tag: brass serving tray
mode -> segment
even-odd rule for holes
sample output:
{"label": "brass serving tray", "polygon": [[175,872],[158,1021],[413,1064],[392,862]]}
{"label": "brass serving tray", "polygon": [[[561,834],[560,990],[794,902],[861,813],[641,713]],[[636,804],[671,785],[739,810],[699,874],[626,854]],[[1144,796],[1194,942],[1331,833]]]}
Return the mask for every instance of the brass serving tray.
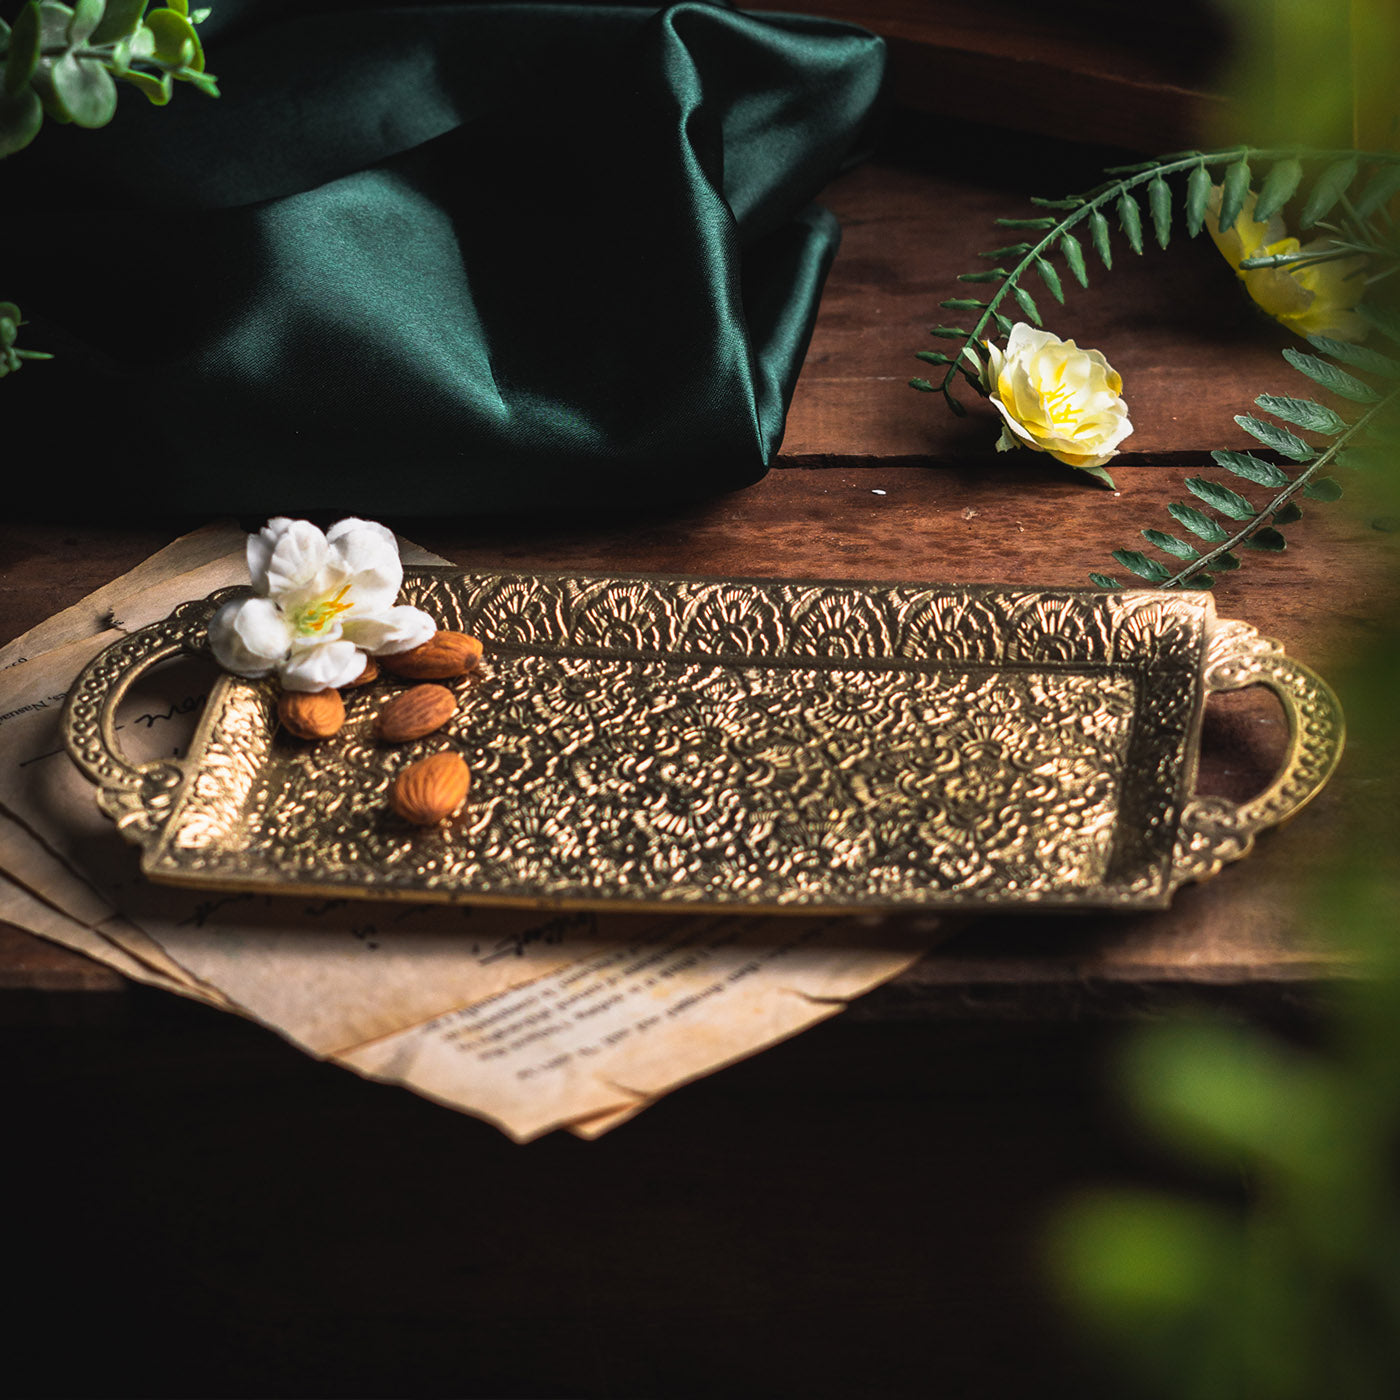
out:
{"label": "brass serving tray", "polygon": [[[581,907],[863,912],[923,906],[1164,907],[1176,887],[1247,853],[1257,832],[1294,814],[1328,779],[1342,751],[1343,717],[1328,686],[1245,623],[1217,620],[1209,594],[663,577],[483,574],[416,568],[405,575],[405,598],[486,643],[485,664],[446,731],[403,747],[376,743],[371,718],[395,687],[387,682],[348,694],[348,722],[336,737],[311,744],[276,730],[274,685],[224,676],[214,688],[187,758],[132,765],[118,752],[114,708],[139,673],[178,652],[205,650],[208,618],[233,589],[180,607],[166,620],[125,637],[93,661],[72,689],[63,720],[67,745],[125,835],[145,848],[141,867],[152,880],[218,889]],[[1273,689],[1288,715],[1291,739],[1281,771],[1266,792],[1244,805],[1192,793],[1206,695],[1257,683]],[[473,771],[473,790],[460,817],[438,828],[410,828],[387,807],[388,784],[406,763],[443,747],[459,750]]]}

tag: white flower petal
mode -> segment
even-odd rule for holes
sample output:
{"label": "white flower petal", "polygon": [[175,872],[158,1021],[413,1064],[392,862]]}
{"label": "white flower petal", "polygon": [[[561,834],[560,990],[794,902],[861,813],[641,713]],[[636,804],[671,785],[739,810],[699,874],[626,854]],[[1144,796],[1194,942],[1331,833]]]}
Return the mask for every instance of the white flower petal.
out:
{"label": "white flower petal", "polygon": [[378,614],[393,604],[402,584],[403,572],[397,542],[392,532],[382,525],[352,518],[338,523],[327,535],[330,555],[352,586],[347,597],[358,613]]}
{"label": "white flower petal", "polygon": [[344,635],[371,655],[391,654],[419,646],[437,632],[437,624],[427,613],[407,605],[401,605],[373,615],[363,616],[358,612],[346,616],[343,628]]}
{"label": "white flower petal", "polygon": [[220,665],[233,673],[253,678],[269,675],[288,653],[291,643],[291,629],[285,617],[272,600],[253,596],[224,604],[210,621],[208,635],[211,649]]}
{"label": "white flower petal", "polygon": [[364,669],[365,656],[352,642],[342,640],[294,648],[289,658],[280,668],[280,679],[285,690],[312,692],[348,685],[357,679]]}
{"label": "white flower petal", "polygon": [[286,527],[275,540],[267,566],[268,593],[290,612],[336,590],[344,581],[328,557],[329,551],[324,534],[309,521],[296,520],[286,522]]}

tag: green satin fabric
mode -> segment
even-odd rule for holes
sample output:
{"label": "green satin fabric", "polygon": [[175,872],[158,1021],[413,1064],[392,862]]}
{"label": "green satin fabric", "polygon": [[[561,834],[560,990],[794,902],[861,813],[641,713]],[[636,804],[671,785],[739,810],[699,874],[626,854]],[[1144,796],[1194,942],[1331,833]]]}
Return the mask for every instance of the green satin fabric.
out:
{"label": "green satin fabric", "polygon": [[378,514],[523,510],[610,502],[642,504],[740,486],[759,478],[775,454],[839,228],[811,199],[851,156],[882,80],[883,47],[863,30],[811,18],[747,16],[716,5],[434,4],[406,7],[219,0],[201,33],[225,96],[214,102],[186,88],[162,111],[125,92],[114,124],[94,133],[48,125],[30,149],[0,166],[7,202],[0,292],[25,308],[24,344],[59,355],[4,385],[7,419],[34,417],[63,454],[117,453],[171,506],[246,513],[324,510]]}

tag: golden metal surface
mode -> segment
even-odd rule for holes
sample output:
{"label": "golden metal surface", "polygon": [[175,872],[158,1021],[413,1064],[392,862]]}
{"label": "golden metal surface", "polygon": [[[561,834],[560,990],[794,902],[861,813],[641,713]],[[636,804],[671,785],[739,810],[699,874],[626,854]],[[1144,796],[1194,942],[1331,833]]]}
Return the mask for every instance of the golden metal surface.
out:
{"label": "golden metal surface", "polygon": [[[500,903],[804,911],[1000,905],[1162,907],[1176,887],[1247,853],[1256,832],[1291,815],[1325,783],[1340,756],[1343,728],[1338,702],[1319,679],[1245,624],[1217,620],[1209,594],[1020,590],[908,584],[713,580],[648,576],[488,575],[421,569],[406,573],[404,598],[486,643],[486,661],[448,729],[411,745],[386,746],[373,738],[372,715],[398,687],[390,681],[347,693],[348,723],[334,738],[309,744],[276,731],[274,685],[225,677],[214,688],[188,758],[131,765],[115,742],[115,705],[138,674],[171,654],[204,648],[207,621],[225,594],[181,606],[169,619],[122,639],[90,665],[72,689],[64,720],[67,746],[155,880],[217,888]],[[1205,695],[1250,684],[1273,688],[1290,719],[1290,750],[1275,783],[1249,804],[1192,796]],[[463,814],[442,828],[412,829],[388,809],[387,787],[405,764],[446,747],[462,753],[474,776]]]}

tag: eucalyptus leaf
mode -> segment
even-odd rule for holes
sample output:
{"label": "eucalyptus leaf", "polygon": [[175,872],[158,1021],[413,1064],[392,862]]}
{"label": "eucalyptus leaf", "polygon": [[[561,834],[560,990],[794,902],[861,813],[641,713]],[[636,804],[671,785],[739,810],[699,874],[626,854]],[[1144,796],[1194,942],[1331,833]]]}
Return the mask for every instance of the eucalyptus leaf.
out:
{"label": "eucalyptus leaf", "polygon": [[1375,403],[1382,397],[1377,392],[1358,378],[1315,356],[1287,347],[1282,352],[1285,359],[1295,368],[1334,394],[1358,403]]}
{"label": "eucalyptus leaf", "polygon": [[1221,543],[1229,538],[1229,534],[1218,522],[1195,507],[1181,503],[1172,503],[1167,506],[1168,513],[1186,528],[1209,543]]}
{"label": "eucalyptus leaf", "polygon": [[1064,296],[1060,279],[1053,265],[1042,257],[1037,257],[1034,262],[1037,271],[1051,293],[1059,303],[1063,304]]}
{"label": "eucalyptus leaf", "polygon": [[93,45],[107,45],[134,33],[150,0],[107,0],[104,16],[90,38]]}
{"label": "eucalyptus leaf", "polygon": [[69,6],[50,0],[42,0],[39,6],[40,44],[42,49],[47,50],[67,49],[68,45],[68,31],[74,17],[74,12]]}
{"label": "eucalyptus leaf", "polygon": [[155,57],[166,63],[178,66],[186,66],[200,72],[204,65],[202,48],[197,33],[184,14],[169,7],[152,11],[145,18],[143,25],[153,36]]}
{"label": "eucalyptus leaf", "polygon": [[1081,245],[1073,235],[1067,232],[1061,236],[1060,248],[1065,258],[1067,267],[1082,287],[1087,288],[1089,284],[1085,262]]}
{"label": "eucalyptus leaf", "polygon": [[1354,214],[1360,220],[1365,220],[1389,204],[1400,191],[1400,161],[1384,164],[1368,182],[1354,206]]}
{"label": "eucalyptus leaf", "polygon": [[1285,486],[1292,479],[1281,468],[1249,453],[1222,450],[1212,452],[1213,460],[1219,465],[1239,476],[1254,483],[1271,487]]}
{"label": "eucalyptus leaf", "polygon": [[1245,520],[1253,518],[1257,513],[1251,503],[1245,498],[1219,482],[1203,477],[1190,477],[1184,482],[1187,488],[1200,499],[1221,513],[1232,519]]}
{"label": "eucalyptus leaf", "polygon": [[25,87],[13,97],[0,92],[0,159],[26,148],[42,128],[44,109],[38,93],[31,87]]}
{"label": "eucalyptus leaf", "polygon": [[1149,542],[1165,552],[1179,559],[1188,561],[1199,557],[1199,552],[1192,545],[1176,536],[1154,529],[1143,529],[1142,534]]}
{"label": "eucalyptus leaf", "polygon": [[1112,557],[1126,569],[1151,583],[1162,583],[1170,577],[1170,571],[1158,561],[1137,551],[1122,549],[1112,551]]}
{"label": "eucalyptus leaf", "polygon": [[1283,552],[1288,545],[1281,531],[1267,525],[1258,530],[1241,543],[1243,548],[1269,552]]}
{"label": "eucalyptus leaf", "polygon": [[1119,218],[1120,226],[1134,253],[1141,254],[1143,250],[1141,216],[1136,200],[1125,190],[1119,197],[1116,203],[1116,208]]}
{"label": "eucalyptus leaf", "polygon": [[1172,219],[1172,206],[1171,191],[1165,180],[1159,174],[1148,184],[1148,199],[1155,235],[1159,246],[1164,249],[1169,245]]}
{"label": "eucalyptus leaf", "polygon": [[1275,424],[1257,418],[1252,415],[1235,415],[1234,420],[1239,426],[1266,446],[1300,462],[1311,460],[1316,454],[1309,445],[1290,431]]}
{"label": "eucalyptus leaf", "polygon": [[132,69],[122,74],[122,80],[129,83],[138,89],[152,105],[161,106],[168,104],[173,94],[173,81],[170,74],[162,73],[157,76]]}
{"label": "eucalyptus leaf", "polygon": [[1259,193],[1253,216],[1256,221],[1266,223],[1271,217],[1279,212],[1296,191],[1302,179],[1303,167],[1297,159],[1291,157],[1277,161],[1270,170]]}
{"label": "eucalyptus leaf", "polygon": [[60,98],[76,125],[86,128],[96,128],[106,125],[115,114],[117,105],[117,89],[111,74],[99,63],[78,59],[70,52],[56,60],[52,69],[52,81],[55,93]]}
{"label": "eucalyptus leaf", "polygon": [[1342,487],[1334,478],[1325,477],[1312,480],[1304,488],[1303,493],[1307,498],[1323,502],[1330,502],[1339,499],[1343,493]]}
{"label": "eucalyptus leaf", "polygon": [[80,45],[85,43],[101,22],[105,8],[105,0],[76,0],[73,19],[70,24],[68,32],[68,40],[71,45]]}
{"label": "eucalyptus leaf", "polygon": [[1368,373],[1389,378],[1400,378],[1400,361],[1365,347],[1335,340],[1321,335],[1308,336],[1308,343],[1330,357],[1352,365]]}
{"label": "eucalyptus leaf", "polygon": [[1332,435],[1340,433],[1346,426],[1345,421],[1332,410],[1310,399],[1300,399],[1294,397],[1265,394],[1257,397],[1254,403],[1274,416],[1309,431]]}
{"label": "eucalyptus leaf", "polygon": [[1186,225],[1188,233],[1191,237],[1197,236],[1202,228],[1212,186],[1212,181],[1209,171],[1204,164],[1197,164],[1192,170],[1188,178],[1186,202]]}
{"label": "eucalyptus leaf", "polygon": [[1310,227],[1331,210],[1356,176],[1358,168],[1358,159],[1353,156],[1335,162],[1325,170],[1314,186],[1304,206],[1299,219],[1300,227],[1305,229]]}
{"label": "eucalyptus leaf", "polygon": [[4,96],[15,97],[28,85],[39,61],[40,47],[40,30],[38,4],[30,3],[19,14],[10,35],[9,49],[6,58],[3,83]]}
{"label": "eucalyptus leaf", "polygon": [[1223,181],[1218,223],[1221,232],[1226,232],[1233,228],[1248,196],[1251,180],[1250,166],[1246,158],[1242,157],[1227,168]]}

